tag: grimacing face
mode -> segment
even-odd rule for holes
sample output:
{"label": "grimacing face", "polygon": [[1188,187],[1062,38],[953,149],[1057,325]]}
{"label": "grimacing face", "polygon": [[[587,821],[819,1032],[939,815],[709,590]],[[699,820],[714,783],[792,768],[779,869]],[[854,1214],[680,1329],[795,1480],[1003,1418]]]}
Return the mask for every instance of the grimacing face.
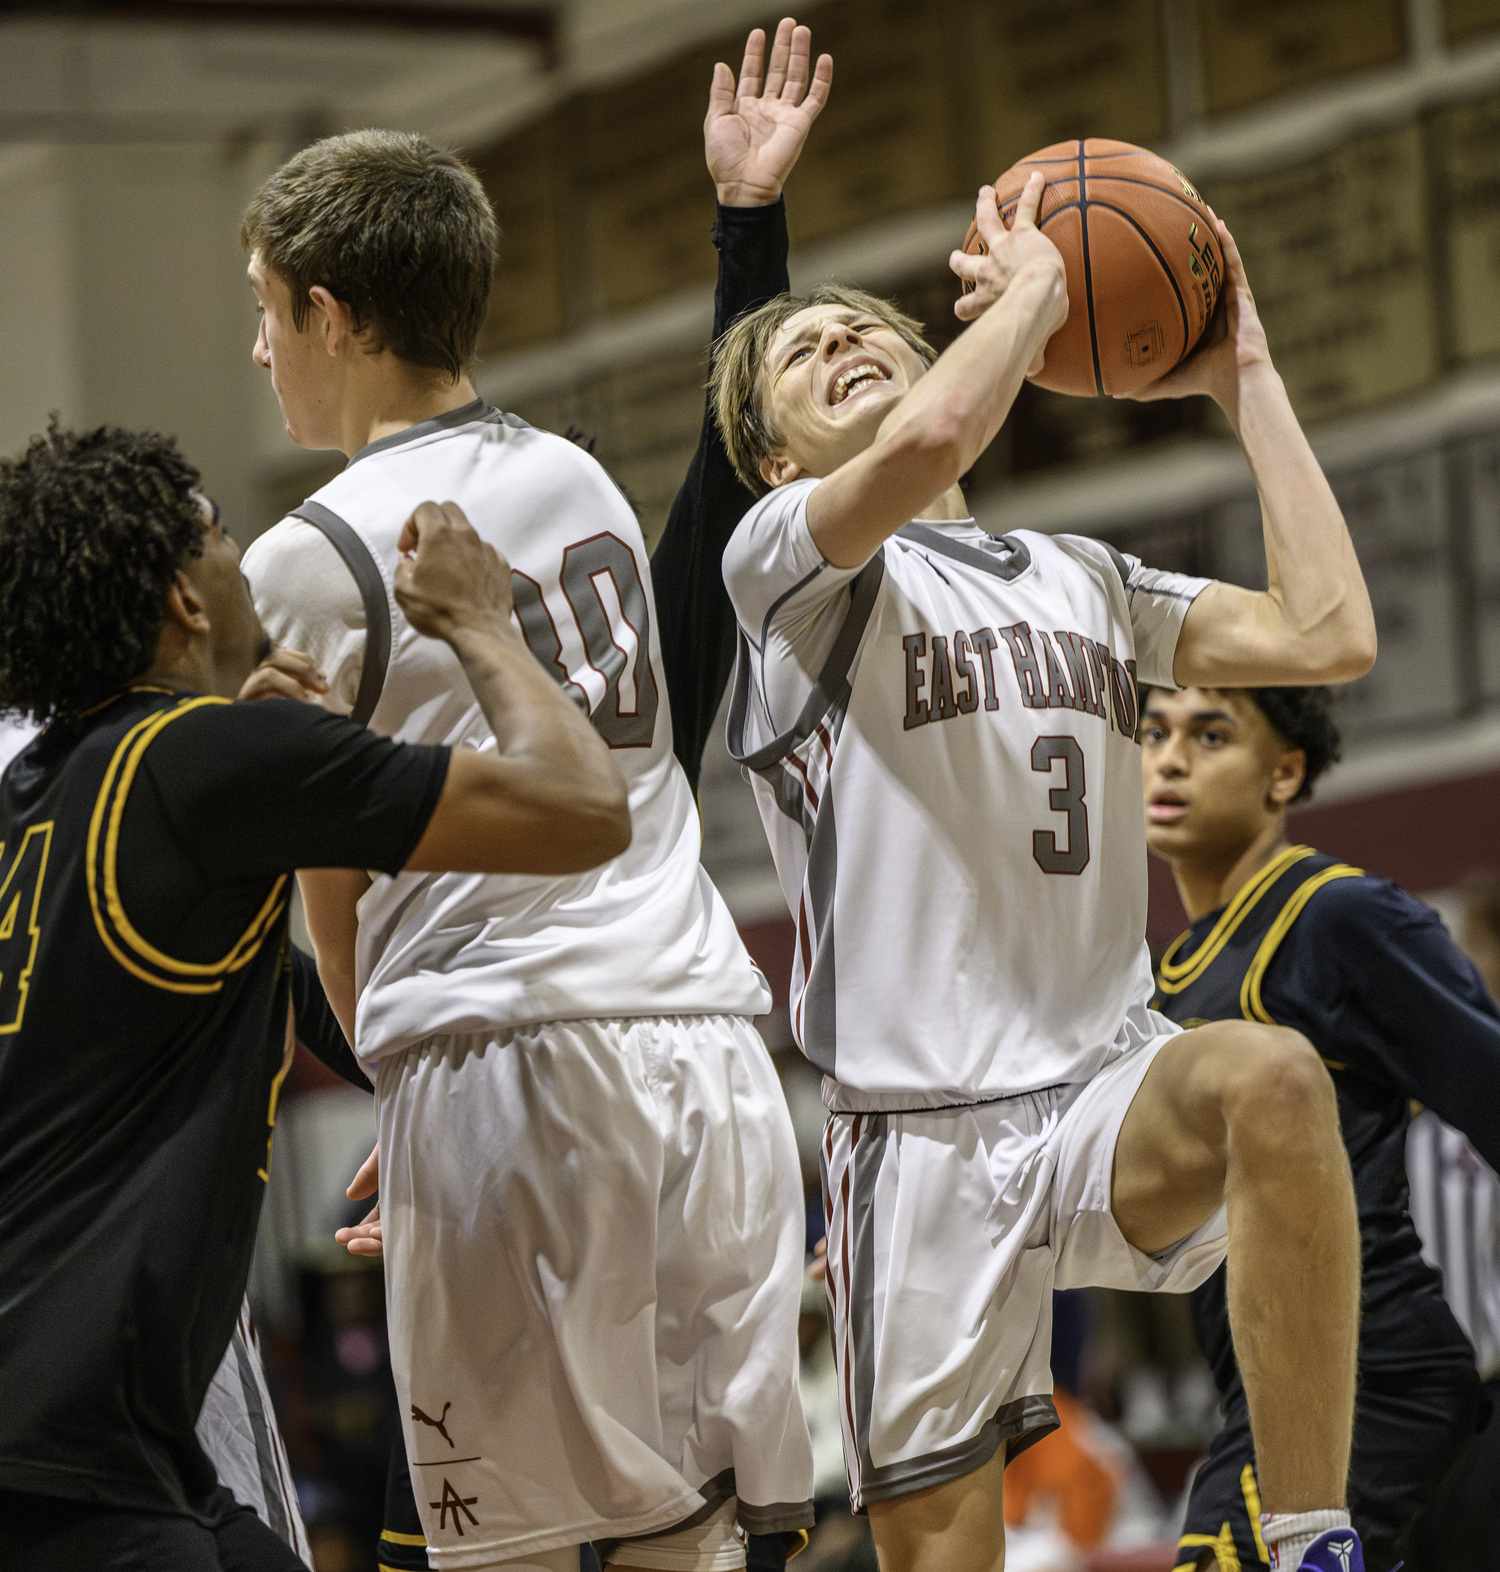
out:
{"label": "grimacing face", "polygon": [[762,465],[762,477],[774,488],[800,476],[825,477],[870,445],[883,419],[928,368],[920,356],[883,318],[839,305],[805,307],[787,320],[775,336],[763,364],[762,407],[772,426],[782,434],[783,444]]}
{"label": "grimacing face", "polygon": [[1153,689],[1146,695],[1141,730],[1147,845],[1164,859],[1236,857],[1282,813],[1300,787],[1307,758],[1301,749],[1289,748],[1248,693],[1190,688],[1175,692]]}
{"label": "grimacing face", "polygon": [[300,333],[294,321],[290,287],[262,263],[258,253],[252,255],[246,274],[257,298],[260,322],[252,356],[257,366],[269,371],[287,433],[298,446],[320,449],[338,445],[322,427],[335,413],[330,386],[334,366],[316,330],[320,314],[311,310]]}

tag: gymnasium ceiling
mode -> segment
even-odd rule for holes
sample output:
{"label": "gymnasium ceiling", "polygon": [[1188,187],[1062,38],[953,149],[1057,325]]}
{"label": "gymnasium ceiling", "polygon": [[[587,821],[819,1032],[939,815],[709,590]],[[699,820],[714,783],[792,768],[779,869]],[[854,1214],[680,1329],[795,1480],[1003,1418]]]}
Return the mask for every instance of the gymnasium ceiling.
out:
{"label": "gymnasium ceiling", "polygon": [[444,140],[471,143],[490,139],[566,92],[633,71],[731,27],[765,20],[764,0],[389,0],[156,0],[0,0],[0,143],[191,141],[237,143],[252,140],[301,142],[318,135],[371,122],[417,130]]}

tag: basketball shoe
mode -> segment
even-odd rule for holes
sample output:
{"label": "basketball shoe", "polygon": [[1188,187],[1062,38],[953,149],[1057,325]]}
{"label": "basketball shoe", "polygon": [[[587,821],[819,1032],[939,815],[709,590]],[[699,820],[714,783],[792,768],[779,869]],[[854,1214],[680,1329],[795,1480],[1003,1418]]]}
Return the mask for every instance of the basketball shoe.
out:
{"label": "basketball shoe", "polygon": [[1364,1564],[1359,1537],[1352,1528],[1339,1528],[1320,1534],[1306,1550],[1300,1563],[1299,1572],[1364,1572]]}

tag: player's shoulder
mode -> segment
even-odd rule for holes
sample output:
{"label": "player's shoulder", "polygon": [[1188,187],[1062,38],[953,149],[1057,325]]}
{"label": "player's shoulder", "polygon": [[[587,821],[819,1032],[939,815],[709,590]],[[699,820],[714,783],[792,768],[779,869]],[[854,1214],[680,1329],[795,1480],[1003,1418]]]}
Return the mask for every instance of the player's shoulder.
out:
{"label": "player's shoulder", "polygon": [[142,748],[142,763],[169,777],[181,773],[201,774],[205,769],[218,776],[242,763],[262,769],[275,758],[321,746],[333,748],[352,731],[364,730],[317,704],[279,696],[234,701],[208,696],[183,696],[167,710],[161,723],[151,728]]}
{"label": "player's shoulder", "polygon": [[736,576],[746,571],[762,572],[769,560],[782,557],[806,536],[805,516],[808,497],[819,482],[815,477],[803,477],[773,489],[757,499],[740,519],[725,549],[723,567],[726,581],[732,584]]}
{"label": "player's shoulder", "polygon": [[317,574],[326,566],[341,566],[341,561],[336,550],[324,533],[311,523],[289,514],[255,538],[246,549],[242,558],[242,570],[259,592],[262,584],[286,580],[296,584],[305,584],[309,573]]}
{"label": "player's shoulder", "polygon": [[1319,881],[1302,908],[1298,923],[1303,941],[1327,941],[1330,945],[1368,941],[1412,925],[1443,927],[1441,915],[1389,879],[1360,870],[1348,871],[1353,865],[1336,862],[1329,867],[1308,874],[1309,879]]}

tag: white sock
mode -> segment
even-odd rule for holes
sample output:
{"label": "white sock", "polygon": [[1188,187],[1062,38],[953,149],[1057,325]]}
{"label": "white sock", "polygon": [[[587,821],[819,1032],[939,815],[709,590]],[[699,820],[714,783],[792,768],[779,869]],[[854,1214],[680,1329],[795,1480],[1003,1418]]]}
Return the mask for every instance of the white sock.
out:
{"label": "white sock", "polygon": [[1290,1514],[1262,1513],[1260,1518],[1261,1536],[1270,1558],[1270,1567],[1281,1572],[1295,1572],[1311,1543],[1320,1535],[1331,1530],[1350,1527],[1350,1517],[1347,1509],[1327,1509]]}

